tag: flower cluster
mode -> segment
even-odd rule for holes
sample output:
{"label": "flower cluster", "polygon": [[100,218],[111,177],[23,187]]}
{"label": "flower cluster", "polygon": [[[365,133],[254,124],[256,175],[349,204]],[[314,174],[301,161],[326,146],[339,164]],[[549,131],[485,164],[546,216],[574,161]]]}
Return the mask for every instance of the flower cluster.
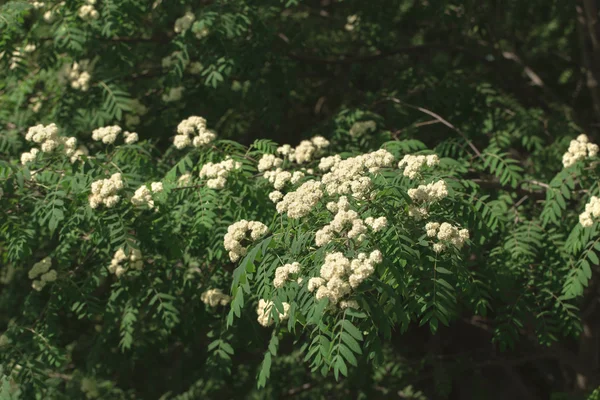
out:
{"label": "flower cluster", "polygon": [[21,154],[21,156],[20,160],[22,165],[25,165],[32,162],[36,159],[38,152],[39,154],[39,149],[36,148],[32,148],[29,152],[25,152]]}
{"label": "flower cluster", "polygon": [[412,179],[416,177],[424,166],[432,167],[439,164],[439,160],[438,156],[434,154],[435,155],[405,155],[403,159],[398,163],[398,168],[404,168],[403,175]]}
{"label": "flower cluster", "polygon": [[192,26],[192,31],[197,39],[200,40],[206,37],[210,34],[208,27],[204,26],[202,25],[204,24],[197,23]]}
{"label": "flower cluster", "polygon": [[419,221],[429,216],[429,211],[427,207],[416,206],[414,205],[409,205],[408,210],[408,215],[414,219],[414,220]]}
{"label": "flower cluster", "polygon": [[231,297],[225,294],[219,289],[209,289],[201,294],[201,301],[211,307],[215,307],[219,305],[225,306],[231,301]]}
{"label": "flower cluster", "polygon": [[271,169],[274,168],[280,167],[284,161],[280,158],[279,158],[272,154],[264,154],[259,161],[258,166],[258,170],[259,172],[263,172]]}
{"label": "flower cluster", "polygon": [[[61,15],[65,5],[65,1],[62,1],[55,5],[57,6],[52,10],[47,10],[43,15],[44,22],[51,23],[55,20],[57,15]],[[40,3],[44,5],[46,5],[44,3]]]}
{"label": "flower cluster", "polygon": [[320,277],[311,278],[308,283],[308,291],[313,292],[316,290],[315,296],[317,300],[328,298],[331,305],[337,305],[344,296],[348,295],[366,279],[374,273],[376,265],[382,262],[383,258],[380,250],[375,250],[368,255],[365,253],[359,253],[357,258],[350,260],[344,256],[341,252],[334,252],[326,255],[324,263],[321,267],[320,272]]}
{"label": "flower cluster", "polygon": [[347,17],[346,21],[347,21],[345,25],[344,24],[344,29],[349,32],[353,31],[358,24],[361,18],[357,15],[351,15]]}
{"label": "flower cluster", "polygon": [[331,201],[327,205],[327,209],[336,214],[331,222],[316,232],[315,239],[316,245],[320,247],[330,242],[333,238],[335,233],[340,234],[348,227],[350,227],[345,236],[349,239],[355,239],[359,244],[363,241],[367,230],[367,226],[371,226],[374,231],[378,231],[387,225],[387,220],[384,216],[376,219],[370,217],[364,221],[359,217],[357,212],[349,209],[350,205],[346,196],[341,196],[336,203]]}
{"label": "flower cluster", "polygon": [[163,186],[162,182],[151,182],[151,190],[145,185],[140,186],[135,192],[133,197],[131,199],[131,203],[136,206],[146,206],[151,209],[154,208],[154,200],[152,196],[155,193],[159,193],[163,191]]}
{"label": "flower cluster", "polygon": [[357,301],[355,300],[341,300],[339,304],[340,309],[343,310],[347,308],[359,309],[359,306]]}
{"label": "flower cluster", "polygon": [[184,69],[188,66],[189,62],[188,58],[183,58],[183,52],[181,51],[174,51],[174,52],[167,56],[163,58],[162,59],[161,63],[162,67],[166,70],[170,69],[173,66],[179,63],[181,63],[182,64]]}
{"label": "flower cluster", "polygon": [[295,171],[293,174],[280,168],[273,170],[264,172],[263,176],[272,184],[274,188],[278,190],[283,188],[288,181],[294,184],[298,183],[305,175],[303,171]]}
{"label": "flower cluster", "polygon": [[[247,248],[242,246],[242,241],[246,239],[247,240],[255,241],[265,235],[268,231],[268,227],[259,221],[253,221],[241,220],[229,226],[227,232],[224,237],[224,247],[229,253],[230,260],[234,262],[238,261],[241,256],[245,256],[247,253]],[[248,239],[248,233],[250,233],[249,237]]]}
{"label": "flower cluster", "polygon": [[125,115],[125,123],[127,126],[134,127],[138,125],[141,121],[140,117],[144,115],[148,112],[148,108],[138,100],[134,99],[130,104],[131,109],[130,112]]}
{"label": "flower cluster", "polygon": [[[28,273],[28,278],[34,280],[31,287],[37,291],[41,291],[45,286],[49,282],[54,282],[57,278],[57,274],[56,270],[50,270],[51,266],[51,257],[47,257],[34,264],[30,271]],[[39,277],[39,279],[35,278]]]}
{"label": "flower cluster", "polygon": [[175,33],[181,33],[189,29],[194,21],[195,17],[194,13],[190,12],[186,12],[183,17],[179,18],[175,21],[175,24],[174,29]]}
{"label": "flower cluster", "polygon": [[330,142],[321,136],[316,136],[309,140],[303,140],[297,147],[292,149],[291,145],[285,145],[278,147],[277,152],[282,155],[288,157],[290,161],[294,161],[299,164],[306,163],[312,161],[314,155],[318,153],[318,151],[322,150],[329,146]]}
{"label": "flower cluster", "polygon": [[273,282],[274,288],[278,288],[282,287],[289,278],[290,275],[299,274],[301,266],[298,262],[294,262],[290,264],[286,264],[282,266],[277,268],[275,272],[275,277]]}
{"label": "flower cluster", "polygon": [[[267,327],[273,324],[274,320],[272,316],[271,317],[271,312],[274,306],[274,302],[260,299],[258,304],[257,311],[258,318],[257,319],[260,325]],[[289,318],[289,313],[290,305],[286,302],[282,302],[284,310],[283,314],[278,312],[279,321],[285,320]]]}
{"label": "flower cluster", "polygon": [[464,244],[465,240],[469,239],[469,233],[468,229],[462,229],[458,226],[454,226],[446,222],[442,223],[430,222],[425,225],[427,236],[432,238],[436,237],[441,242],[433,243],[433,250],[437,253],[444,251],[447,247],[447,244],[450,243],[460,250]]}
{"label": "flower cluster", "polygon": [[562,161],[564,167],[567,168],[574,164],[578,161],[584,159],[588,157],[595,157],[598,153],[599,149],[598,145],[589,142],[587,135],[581,133],[576,139],[571,141],[569,147],[567,151],[563,156]]}
{"label": "flower cluster", "polygon": [[120,201],[120,196],[116,194],[117,191],[123,188],[123,181],[120,173],[115,173],[108,179],[103,179],[93,182],[91,186],[91,194],[88,198],[89,203],[91,208],[96,209],[99,205],[103,204],[110,208],[116,205]]}
{"label": "flower cluster", "polygon": [[[118,136],[122,131],[122,128],[116,125],[108,126],[95,129],[92,133],[92,139],[96,141],[101,141],[106,144],[113,144],[116,140]],[[124,139],[126,144],[131,144],[137,142],[139,138],[137,133],[125,131],[123,133]]]}
{"label": "flower cluster", "polygon": [[295,191],[287,193],[280,202],[277,202],[276,209],[279,214],[286,212],[289,218],[296,219],[308,215],[310,212],[317,204],[323,196],[322,184],[319,181],[311,180],[304,183]]}
{"label": "flower cluster", "polygon": [[373,131],[375,131],[377,126],[375,121],[358,121],[353,124],[349,131],[350,136],[354,137],[358,137],[362,136],[366,133]]}
{"label": "flower cluster", "polygon": [[81,6],[78,11],[78,15],[81,19],[89,21],[90,20],[94,20],[99,18],[99,14],[97,10],[94,8],[95,3],[96,5],[96,0],[85,0],[86,4]]}
{"label": "flower cluster", "polygon": [[72,66],[69,69],[67,75],[70,81],[70,84],[73,89],[80,90],[85,92],[89,89],[89,85],[91,78],[91,74],[87,71],[88,61],[82,61],[80,62],[74,62]]}
{"label": "flower cluster", "polygon": [[12,52],[10,62],[9,69],[12,70],[18,67],[19,64],[23,59],[24,54],[33,52],[37,49],[35,44],[26,44],[22,49],[18,49]]}
{"label": "flower cluster", "polygon": [[415,189],[409,189],[408,194],[411,199],[416,202],[436,202],[448,196],[448,192],[447,187],[445,181],[439,179],[439,181],[425,185],[420,185]]}
{"label": "flower cluster", "polygon": [[90,154],[88,148],[83,145],[80,145],[72,154],[70,158],[70,162],[73,163],[81,159],[81,155],[86,155]]}
{"label": "flower cluster", "polygon": [[192,179],[192,175],[189,173],[185,173],[178,178],[177,185],[180,187],[189,184]]}
{"label": "flower cluster", "polygon": [[241,163],[228,158],[220,163],[213,163],[211,162],[204,164],[199,174],[200,178],[208,178],[206,184],[208,188],[215,189],[220,189],[224,188],[228,177],[231,171],[237,169],[241,168]]}
{"label": "flower cluster", "polygon": [[377,232],[381,230],[387,226],[387,218],[385,217],[381,217],[375,218],[371,217],[367,217],[364,221],[374,232]]}
{"label": "flower cluster", "polygon": [[387,167],[391,166],[394,160],[394,156],[386,150],[381,149],[377,151],[342,160],[340,156],[329,157],[321,160],[319,167],[322,170],[331,170],[322,177],[322,181],[328,194],[349,194],[358,199],[363,199],[370,188],[372,183],[370,178],[366,173],[376,173],[383,167]]}
{"label": "flower cluster", "polygon": [[[29,128],[29,129],[25,137],[25,140],[40,144],[41,150],[46,153],[54,151],[59,145],[63,145],[66,156],[73,156],[77,145],[77,139],[74,137],[62,137],[58,136],[58,127],[53,123],[46,126],[40,124]],[[35,160],[39,151],[37,148],[33,148],[28,152],[26,152],[21,155],[21,164],[24,165]]]}
{"label": "flower cluster", "polygon": [[270,200],[274,203],[277,203],[282,200],[284,196],[283,193],[277,190],[270,192],[268,196]]}
{"label": "flower cluster", "polygon": [[192,116],[180,122],[177,128],[178,135],[174,136],[174,144],[177,149],[182,149],[193,144],[194,147],[206,146],[217,138],[215,133],[207,129],[206,125],[206,121],[204,118],[197,116]]}
{"label": "flower cluster", "polygon": [[588,227],[592,226],[595,221],[594,220],[600,218],[600,198],[596,197],[597,196],[592,196],[588,202],[585,207],[585,211],[579,215],[579,221],[583,227]]}
{"label": "flower cluster", "polygon": [[182,86],[178,86],[180,87],[170,88],[167,93],[163,93],[162,97],[162,101],[167,102],[173,102],[178,101],[182,98],[183,94],[185,88]]}
{"label": "flower cluster", "polygon": [[41,148],[43,152],[50,152],[54,150],[59,145],[58,132],[58,127],[53,123],[46,126],[40,124],[29,128],[29,129],[25,137],[26,141],[31,141],[38,144],[41,144]]}
{"label": "flower cluster", "polygon": [[[108,272],[115,274],[118,278],[130,268],[133,268],[137,270],[142,270],[143,266],[142,254],[140,250],[136,249],[132,249],[130,254],[131,255],[127,256],[122,248],[119,248],[115,253],[108,268]],[[128,263],[128,265],[124,265],[124,261]]]}

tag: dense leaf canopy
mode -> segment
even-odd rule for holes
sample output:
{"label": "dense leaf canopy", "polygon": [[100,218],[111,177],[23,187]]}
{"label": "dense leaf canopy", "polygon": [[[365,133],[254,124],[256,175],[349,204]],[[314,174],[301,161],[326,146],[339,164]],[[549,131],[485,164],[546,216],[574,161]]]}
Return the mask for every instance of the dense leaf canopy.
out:
{"label": "dense leaf canopy", "polygon": [[0,1],[0,400],[49,399],[190,399],[217,398],[600,399],[600,265],[600,200],[598,146],[600,139],[600,3],[595,0],[562,1],[340,0],[81,0],[73,1]]}

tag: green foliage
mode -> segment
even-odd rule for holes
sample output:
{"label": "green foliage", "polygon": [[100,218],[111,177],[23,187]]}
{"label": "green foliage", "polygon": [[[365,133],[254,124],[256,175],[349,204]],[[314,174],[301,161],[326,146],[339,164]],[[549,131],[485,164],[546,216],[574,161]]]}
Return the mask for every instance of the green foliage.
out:
{"label": "green foliage", "polygon": [[[582,129],[596,143],[600,105],[590,78],[595,75],[594,32],[579,26],[581,7],[558,1],[503,2],[343,1],[186,1],[99,0],[67,2],[6,1],[0,9],[0,400],[60,399],[341,398],[452,398],[469,392],[473,398],[522,398],[524,386],[546,398],[586,393],[598,385],[597,347],[589,349],[589,331],[597,336],[600,228],[580,217],[600,193],[597,155],[591,154],[564,168],[561,158]],[[268,231],[228,246],[229,227],[242,220],[261,222]],[[412,176],[397,164],[407,156],[439,157]],[[316,185],[292,206],[304,212],[298,219],[282,207],[310,181]],[[422,201],[414,190],[441,181],[444,193]],[[53,123],[58,127],[50,144],[27,133]],[[332,184],[327,164],[355,158],[355,168],[339,163],[333,168],[350,171]],[[346,195],[349,223],[336,226],[335,204]],[[440,226],[428,233],[427,223],[448,224],[463,236],[443,239]],[[115,141],[95,130],[112,126],[119,131]],[[346,260],[337,257],[329,279],[326,260],[338,251]],[[301,265],[276,284],[284,266]],[[366,223],[368,217],[386,220],[380,230]],[[120,183],[96,183],[120,173]],[[277,165],[261,166],[270,156],[279,158]],[[218,162],[226,169],[207,177]],[[202,116],[207,121],[190,123],[190,116]],[[513,383],[495,372],[499,365]],[[326,226],[331,237],[320,244]]]}

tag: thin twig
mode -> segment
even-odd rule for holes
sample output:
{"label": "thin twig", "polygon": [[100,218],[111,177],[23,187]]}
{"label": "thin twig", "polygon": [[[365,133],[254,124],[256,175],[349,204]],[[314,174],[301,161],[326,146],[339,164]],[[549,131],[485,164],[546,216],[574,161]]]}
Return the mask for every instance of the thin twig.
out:
{"label": "thin twig", "polygon": [[469,140],[465,134],[451,123],[436,113],[423,107],[418,106],[414,105],[404,102],[399,99],[393,97],[389,97],[384,100],[388,100],[404,106],[406,107],[415,109],[421,112],[431,116],[446,126],[455,131],[466,141],[469,146],[475,153],[478,157],[483,158],[482,154],[476,146]]}

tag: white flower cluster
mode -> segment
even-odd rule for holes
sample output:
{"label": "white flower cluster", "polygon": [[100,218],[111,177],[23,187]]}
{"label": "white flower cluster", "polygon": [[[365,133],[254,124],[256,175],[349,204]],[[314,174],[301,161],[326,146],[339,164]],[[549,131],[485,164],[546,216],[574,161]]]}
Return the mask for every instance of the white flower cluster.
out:
{"label": "white flower cluster", "polygon": [[446,222],[442,223],[430,222],[425,225],[427,236],[432,238],[436,237],[441,242],[433,243],[433,250],[437,253],[444,251],[447,247],[447,244],[450,243],[460,250],[464,244],[465,240],[469,239],[469,233],[468,229],[462,229],[458,226],[454,226]]}
{"label": "white flower cluster", "polygon": [[101,141],[106,144],[113,144],[122,130],[120,126],[115,125],[113,126],[108,126],[95,129],[92,133],[92,139],[96,141]]}
{"label": "white flower cluster", "polygon": [[405,155],[403,159],[398,163],[398,168],[404,168],[403,175],[408,177],[411,179],[415,178],[423,167],[425,165],[431,167],[435,166],[439,164],[439,160],[438,156],[434,154],[435,155]]}
{"label": "white flower cluster", "polygon": [[343,160],[338,156],[328,157],[321,160],[319,167],[322,170],[331,170],[322,177],[322,181],[328,194],[351,194],[354,198],[363,199],[370,188],[372,183],[370,178],[366,173],[376,173],[380,168],[391,166],[394,160],[394,156],[386,150],[381,149],[376,151]]}
{"label": "white flower cluster", "polygon": [[53,22],[55,18],[55,14],[52,10],[48,10],[43,15],[44,22],[51,23]]}
{"label": "white flower cluster", "polygon": [[81,6],[78,11],[78,16],[82,19],[87,21],[92,20],[98,19],[99,18],[99,14],[97,10],[95,9],[94,5],[96,4],[96,0],[85,0],[86,4]]}
{"label": "white flower cluster", "polygon": [[41,8],[45,6],[45,3],[43,2],[34,1],[33,0],[32,5],[36,10]]}
{"label": "white flower cluster", "polygon": [[222,162],[216,163],[209,162],[204,164],[199,174],[200,178],[208,178],[206,184],[208,188],[215,189],[220,189],[224,188],[231,170],[240,169],[242,164],[230,158],[228,158]]}
{"label": "white flower cluster", "polygon": [[417,206],[413,205],[409,205],[408,210],[408,215],[414,219],[414,220],[419,221],[428,217],[429,215],[429,210],[425,207]]}
{"label": "white flower cluster", "polygon": [[563,156],[562,162],[564,167],[567,168],[574,164],[578,161],[584,159],[588,157],[595,157],[598,153],[599,149],[598,145],[589,142],[587,135],[581,133],[576,139],[571,141],[569,147],[567,151]]}
{"label": "white flower cluster", "polygon": [[219,289],[209,289],[201,294],[201,301],[211,307],[216,307],[219,305],[225,306],[231,301],[231,297],[225,294]]}
{"label": "white flower cluster", "polygon": [[279,288],[283,286],[286,281],[290,280],[290,275],[294,275],[299,273],[301,268],[300,264],[297,262],[292,262],[294,263],[284,265],[275,269],[275,277],[273,282],[274,288]]}
{"label": "white flower cluster", "polygon": [[126,144],[131,144],[137,142],[139,139],[138,133],[125,131],[124,134],[124,140]]}
{"label": "white flower cluster", "polygon": [[55,9],[53,10],[47,10],[43,15],[44,22],[51,23],[55,20],[56,16],[61,14],[63,10],[65,5],[65,1],[62,1],[57,4]]}
{"label": "white flower cluster", "polygon": [[192,176],[190,173],[185,173],[179,177],[177,182],[178,186],[184,186],[190,183]]}
{"label": "white flower cluster", "polygon": [[43,105],[43,103],[41,99],[37,96],[32,96],[29,101],[31,108],[34,113],[38,113],[42,107]]}
{"label": "white flower cluster", "polygon": [[579,215],[579,221],[583,227],[588,227],[592,226],[595,221],[594,220],[600,218],[600,198],[596,197],[597,196],[592,196],[588,202],[585,207],[585,211]]}
{"label": "white flower cluster", "polygon": [[362,136],[366,133],[368,132],[375,131],[377,126],[375,121],[358,121],[353,124],[349,131],[350,136],[354,137],[358,137]]}
{"label": "white flower cluster", "polygon": [[330,142],[321,136],[316,136],[309,140],[303,140],[297,147],[292,149],[290,145],[285,145],[278,147],[277,152],[282,155],[288,157],[290,161],[294,161],[299,164],[306,163],[312,161],[314,155],[320,150],[322,150],[329,146]]}
{"label": "white flower cluster", "polygon": [[[229,226],[227,232],[224,237],[224,246],[227,251],[229,251],[229,256],[231,261],[235,262],[239,260],[241,256],[245,256],[247,253],[247,248],[242,245],[242,240],[247,240],[256,241],[268,232],[268,227],[259,221],[254,221],[240,220]],[[250,237],[248,237],[248,233],[250,233]]]}
{"label": "white flower cluster", "polygon": [[163,58],[162,59],[161,64],[164,69],[167,70],[171,68],[174,65],[181,62],[183,65],[184,70],[188,65],[190,60],[182,58],[184,56],[183,55],[182,51],[174,51],[174,52],[167,56]]}
{"label": "white flower cluster", "polygon": [[155,193],[159,193],[163,191],[163,186],[162,182],[151,182],[151,190],[145,185],[140,186],[135,192],[133,197],[131,199],[131,203],[136,206],[146,206],[151,209],[154,208],[154,200],[152,196]]}
{"label": "white flower cluster", "polygon": [[334,252],[326,255],[324,263],[321,267],[320,272],[320,277],[311,278],[308,283],[308,290],[313,293],[316,290],[315,296],[317,300],[324,298],[328,298],[331,305],[337,305],[344,296],[348,295],[366,279],[374,273],[376,265],[382,262],[383,258],[380,250],[375,250],[368,255],[365,253],[359,253],[357,258],[350,260],[344,256],[341,252]]}
{"label": "white flower cluster", "polygon": [[[258,318],[257,319],[260,325],[267,327],[273,324],[274,320],[272,316],[271,317],[271,312],[274,306],[274,302],[260,299],[258,304],[257,311]],[[283,321],[289,318],[289,313],[290,305],[286,302],[282,302],[284,310],[283,314],[278,312],[279,321]]]}
{"label": "white flower cluster", "polygon": [[273,203],[277,203],[282,200],[284,196],[283,193],[277,190],[274,191],[269,193],[269,198]]}
{"label": "white flower cluster", "polygon": [[209,35],[210,32],[207,26],[201,26],[201,25],[197,23],[192,26],[192,31],[197,39],[200,40],[204,38]]}
{"label": "white flower cluster", "polygon": [[295,191],[287,193],[280,202],[277,202],[276,209],[279,214],[286,212],[289,218],[296,219],[308,215],[310,212],[317,204],[323,196],[322,184],[317,181],[311,180],[304,183]]}
{"label": "white flower cluster", "polygon": [[174,29],[175,33],[181,33],[189,29],[194,21],[195,17],[194,13],[190,12],[186,12],[183,17],[179,18],[175,21],[175,24]]}
{"label": "white flower cluster", "polygon": [[[10,71],[15,69],[19,66],[19,62],[22,61],[22,53],[18,50],[16,50],[12,52],[9,66]],[[4,55],[4,53],[0,53],[0,57]]]}
{"label": "white flower cluster", "polygon": [[89,85],[91,78],[91,74],[87,71],[88,61],[82,61],[80,62],[74,62],[72,66],[69,69],[67,75],[70,81],[70,84],[73,89],[80,90],[85,92],[89,89]]}
{"label": "white flower cluster", "polygon": [[130,105],[131,107],[131,111],[125,115],[125,125],[132,127],[137,126],[141,121],[140,117],[148,113],[148,108],[137,99],[132,100]]}
{"label": "white flower cluster", "polygon": [[377,232],[381,230],[387,226],[387,218],[385,217],[380,217],[376,218],[370,217],[365,218],[365,223],[375,232]]}
{"label": "white flower cluster", "polygon": [[270,171],[265,171],[263,175],[273,186],[274,188],[278,190],[283,188],[288,181],[294,184],[298,183],[305,175],[303,171],[295,171],[293,174],[280,168]]}
{"label": "white flower cluster", "polygon": [[359,306],[357,301],[355,300],[341,300],[339,304],[340,309],[343,310],[347,308],[359,309]]}
{"label": "white flower cluster", "polygon": [[162,98],[162,101],[167,102],[173,102],[178,101],[182,98],[184,90],[184,86],[178,86],[180,87],[170,88],[168,92],[164,93],[161,98]]}
{"label": "white flower cluster", "polygon": [[439,179],[439,181],[425,185],[420,185],[415,189],[409,189],[408,194],[411,199],[416,202],[436,202],[448,196],[448,192],[447,187],[445,181]]}
{"label": "white flower cluster", "polygon": [[83,145],[80,145],[73,153],[70,158],[70,162],[73,163],[81,159],[81,155],[86,155],[90,154],[88,148]]}
{"label": "white flower cluster", "polygon": [[[45,286],[49,282],[54,282],[57,278],[57,274],[56,270],[50,270],[51,266],[51,257],[46,257],[37,263],[36,262],[28,273],[28,278],[34,280],[31,287],[37,291],[41,291]],[[39,279],[35,278],[39,277]]]}
{"label": "white flower cluster", "polygon": [[[121,247],[115,253],[108,268],[108,272],[115,274],[118,278],[130,268],[133,268],[137,270],[142,270],[143,266],[142,254],[140,250],[136,249],[132,249],[130,253],[129,258]],[[122,265],[126,260],[129,265]]]}
{"label": "white flower cluster", "polygon": [[[74,137],[62,137],[58,136],[58,127],[53,123],[46,126],[40,124],[29,128],[29,129],[25,137],[25,140],[40,144],[41,150],[46,153],[54,151],[59,145],[63,145],[65,154],[70,157],[74,155],[77,144],[77,139]],[[26,152],[21,155],[21,164],[24,165],[34,161],[40,151],[36,148],[32,148],[29,152]]]}
{"label": "white flower cluster", "polygon": [[361,18],[357,15],[351,15],[347,17],[347,21],[344,27],[345,30],[349,32],[353,31],[358,24]]}
{"label": "white flower cluster", "polygon": [[274,168],[280,167],[284,161],[280,158],[279,158],[272,154],[264,154],[259,161],[258,166],[258,170],[259,172],[263,172],[271,169]]}
{"label": "white flower cluster", "polygon": [[39,154],[39,149],[36,148],[32,148],[29,152],[25,152],[21,154],[21,156],[20,160],[22,165],[25,165],[32,162],[36,159],[38,152]]}
{"label": "white flower cluster", "polygon": [[120,196],[115,193],[123,188],[123,181],[120,173],[115,173],[108,179],[103,179],[93,182],[91,186],[91,194],[88,198],[89,203],[91,208],[96,209],[99,205],[103,204],[110,208],[116,205],[120,201]]}
{"label": "white flower cluster", "polygon": [[[27,44],[20,50],[18,49],[12,52],[10,62],[9,69],[12,70],[18,67],[19,62],[23,60],[24,57],[23,57],[25,53],[31,53],[35,51],[36,49],[36,45],[34,44]],[[3,53],[0,53],[0,58],[2,58]]]}
{"label": "white flower cluster", "polygon": [[29,128],[25,138],[27,141],[31,141],[38,144],[41,144],[41,148],[43,152],[50,152],[54,150],[59,144],[58,131],[58,127],[53,123],[46,126],[40,124]]}
{"label": "white flower cluster", "polygon": [[[101,141],[106,144],[113,144],[116,140],[118,136],[122,131],[122,128],[116,125],[108,126],[95,129],[92,133],[92,139],[96,141]],[[137,142],[139,139],[138,133],[125,131],[123,133],[125,144],[131,144]]]}
{"label": "white flower cluster", "polygon": [[177,149],[182,149],[193,144],[194,147],[206,146],[217,138],[215,133],[207,129],[206,122],[204,118],[197,116],[192,116],[180,122],[177,128],[178,135],[174,136],[174,144]]}
{"label": "white flower cluster", "polygon": [[374,231],[378,231],[384,228],[387,224],[387,219],[384,217],[376,218],[370,217],[363,221],[359,216],[357,212],[349,209],[350,205],[346,196],[341,196],[336,203],[331,201],[327,205],[327,209],[331,212],[336,214],[331,222],[316,232],[315,239],[316,244],[319,248],[329,243],[333,238],[336,233],[341,234],[346,228],[350,228],[344,236],[350,239],[355,239],[357,243],[361,243],[366,237],[367,226],[370,226]]}

